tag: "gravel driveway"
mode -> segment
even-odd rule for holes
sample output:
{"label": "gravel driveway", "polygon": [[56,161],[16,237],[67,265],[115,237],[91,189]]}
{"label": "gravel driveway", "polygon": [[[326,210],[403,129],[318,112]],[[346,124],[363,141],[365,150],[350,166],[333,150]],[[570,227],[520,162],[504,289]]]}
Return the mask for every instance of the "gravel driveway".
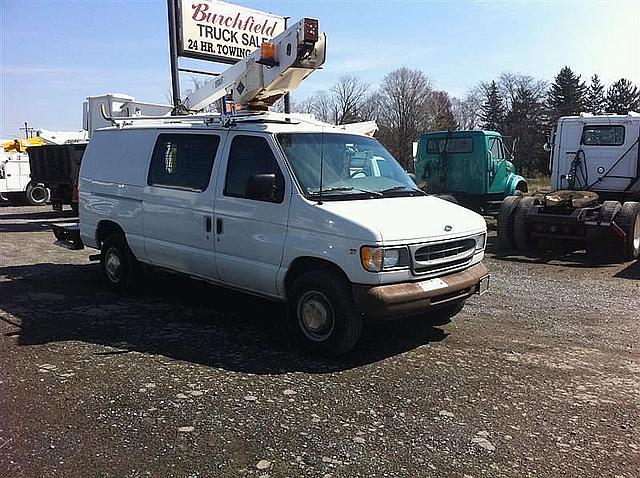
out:
{"label": "gravel driveway", "polygon": [[369,324],[357,351],[338,361],[306,356],[288,348],[284,334],[283,306],[159,271],[149,271],[136,293],[118,296],[103,288],[97,263],[88,261],[89,250],[71,251],[54,246],[48,223],[73,220],[71,212],[53,213],[48,208],[0,207],[0,471],[6,477],[246,477],[488,477],[555,476],[596,477],[640,477],[640,262],[597,267],[584,262],[583,254],[495,257],[492,237],[486,261],[492,273],[491,293],[469,300],[463,312],[445,325],[421,321]]}

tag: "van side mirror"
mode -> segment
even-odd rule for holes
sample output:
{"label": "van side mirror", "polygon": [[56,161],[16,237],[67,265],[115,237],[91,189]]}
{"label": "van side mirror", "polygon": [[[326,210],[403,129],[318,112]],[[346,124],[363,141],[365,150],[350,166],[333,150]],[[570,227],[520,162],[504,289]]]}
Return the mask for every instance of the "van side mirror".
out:
{"label": "van side mirror", "polygon": [[247,182],[245,190],[245,195],[248,199],[279,202],[283,199],[283,189],[282,185],[278,185],[275,174],[271,173],[272,174],[257,174],[250,176]]}

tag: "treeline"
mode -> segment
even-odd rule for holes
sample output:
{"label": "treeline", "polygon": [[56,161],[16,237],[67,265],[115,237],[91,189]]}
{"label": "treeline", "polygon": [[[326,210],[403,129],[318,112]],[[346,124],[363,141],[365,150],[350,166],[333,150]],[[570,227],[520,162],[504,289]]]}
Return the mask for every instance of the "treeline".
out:
{"label": "treeline", "polygon": [[378,88],[374,88],[353,75],[344,75],[331,89],[319,91],[291,106],[294,111],[314,114],[317,119],[334,124],[344,124],[375,119],[379,127],[377,137],[405,168],[412,170],[412,144],[424,132],[441,130],[482,129],[498,131],[506,137],[506,144],[514,147],[516,166],[526,175],[545,174],[549,155],[542,150],[550,129],[559,117],[587,112],[595,114],[609,113],[626,114],[630,111],[640,111],[640,91],[631,81],[622,78],[606,88],[597,75],[593,75],[588,84],[565,65],[551,83],[522,74],[504,73],[493,81],[480,83],[470,88],[463,98],[452,97],[446,92],[435,89],[431,81],[423,72],[403,67],[388,73]]}

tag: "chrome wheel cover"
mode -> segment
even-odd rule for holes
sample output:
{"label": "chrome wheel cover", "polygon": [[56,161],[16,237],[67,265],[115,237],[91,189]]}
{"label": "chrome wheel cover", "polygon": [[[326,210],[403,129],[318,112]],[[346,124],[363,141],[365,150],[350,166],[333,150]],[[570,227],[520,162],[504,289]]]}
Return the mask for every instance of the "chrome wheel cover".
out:
{"label": "chrome wheel cover", "polygon": [[123,271],[122,260],[119,251],[114,247],[110,247],[107,251],[105,257],[105,271],[108,278],[112,283],[119,283],[122,279]]}
{"label": "chrome wheel cover", "polygon": [[333,309],[330,302],[326,296],[320,292],[316,291],[308,291],[303,294],[298,301],[297,310],[298,325],[306,337],[315,342],[321,342],[327,339],[333,332],[335,325],[335,318]]}

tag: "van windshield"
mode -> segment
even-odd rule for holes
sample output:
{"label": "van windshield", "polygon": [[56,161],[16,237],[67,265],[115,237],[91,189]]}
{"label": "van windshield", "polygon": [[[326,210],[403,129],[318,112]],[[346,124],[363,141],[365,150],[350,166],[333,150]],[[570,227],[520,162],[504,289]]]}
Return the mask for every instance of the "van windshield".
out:
{"label": "van windshield", "polygon": [[334,133],[282,133],[275,136],[305,196],[309,198],[315,198],[319,196],[321,188],[323,199],[354,199],[420,195],[425,194],[416,188],[415,184],[398,163],[377,140],[364,136]]}

